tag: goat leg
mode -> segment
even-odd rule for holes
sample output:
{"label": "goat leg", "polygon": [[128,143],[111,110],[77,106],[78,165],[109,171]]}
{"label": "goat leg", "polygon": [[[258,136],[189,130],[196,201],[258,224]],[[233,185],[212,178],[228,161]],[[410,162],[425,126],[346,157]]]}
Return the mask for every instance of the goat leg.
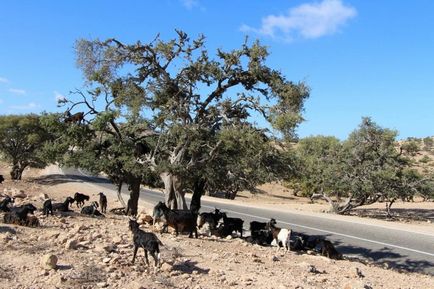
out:
{"label": "goat leg", "polygon": [[138,250],[138,246],[135,246],[134,250],[133,255],[132,263],[134,264],[136,256]]}
{"label": "goat leg", "polygon": [[[148,252],[145,248],[144,250],[145,256],[145,260],[148,267],[149,267]],[[151,254],[153,255],[152,251]]]}

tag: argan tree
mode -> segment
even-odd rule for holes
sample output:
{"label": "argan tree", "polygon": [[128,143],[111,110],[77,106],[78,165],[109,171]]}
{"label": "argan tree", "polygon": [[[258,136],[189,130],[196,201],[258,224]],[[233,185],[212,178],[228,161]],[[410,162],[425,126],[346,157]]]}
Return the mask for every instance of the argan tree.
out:
{"label": "argan tree", "polygon": [[0,156],[13,166],[10,173],[12,180],[21,180],[23,172],[27,167],[40,168],[46,167],[47,163],[42,154],[42,149],[46,141],[50,140],[51,136],[41,125],[39,116],[31,114],[27,115],[12,115],[0,116]]}
{"label": "argan tree", "polygon": [[[247,126],[258,129],[268,123],[285,137],[290,138],[294,136],[294,130],[302,120],[303,101],[309,96],[309,90],[304,83],[294,83],[288,80],[277,70],[271,69],[266,65],[267,49],[257,42],[251,44],[246,41],[240,48],[230,51],[217,50],[214,54],[210,54],[205,47],[205,39],[202,35],[192,41],[183,31],[177,31],[177,37],[166,42],[158,37],[149,43],[138,42],[131,44],[125,44],[115,39],[101,40],[78,40],[76,46],[78,65],[82,70],[86,79],[86,91],[78,91],[77,98],[71,98],[64,103],[68,110],[77,109],[86,112],[86,125],[93,133],[92,143],[98,142],[109,149],[113,145],[122,157],[111,156],[123,173],[135,172],[133,178],[122,178],[131,187],[130,204],[136,209],[140,188],[136,185],[143,181],[143,172],[150,171],[159,177],[164,186],[165,200],[171,208],[187,208],[184,197],[188,185],[204,189],[204,177],[199,173],[202,168],[207,168],[223,151],[223,136],[228,129],[235,131]],[[92,161],[97,162],[108,157],[102,149],[98,157]],[[105,172],[114,170],[112,161],[100,170]],[[234,158],[241,157],[235,153]],[[261,136],[262,132],[255,135]]]}
{"label": "argan tree", "polygon": [[[417,150],[412,146],[399,147],[396,140],[397,132],[389,129],[380,127],[369,118],[363,118],[359,128],[352,132],[346,141],[339,144],[329,139],[327,142],[312,142],[306,147],[306,143],[302,142],[300,147],[303,151],[301,179],[311,194],[311,198],[322,198],[329,203],[333,212],[340,214],[344,214],[357,207],[374,203],[380,200],[386,201],[386,210],[390,216],[390,208],[397,199],[407,200],[417,193],[426,194],[430,182],[430,178],[422,176],[411,167],[411,160],[408,156],[415,154]],[[345,197],[342,202],[340,197]]]}

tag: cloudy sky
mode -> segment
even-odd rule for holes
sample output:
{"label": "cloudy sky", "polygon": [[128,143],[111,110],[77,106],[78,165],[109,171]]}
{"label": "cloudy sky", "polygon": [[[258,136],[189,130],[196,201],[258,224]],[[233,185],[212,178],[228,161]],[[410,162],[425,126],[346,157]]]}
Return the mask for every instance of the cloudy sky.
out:
{"label": "cloudy sky", "polygon": [[56,111],[56,100],[67,97],[70,91],[83,86],[83,79],[80,72],[75,66],[74,41],[80,38],[118,38],[124,42],[151,41],[158,32],[165,39],[175,37],[174,29],[181,29],[193,36],[203,33],[207,38],[207,49],[214,50],[218,48],[229,49],[239,47],[246,35],[267,45],[271,53],[267,64],[280,70],[292,81],[305,81],[312,89],[311,98],[306,102],[305,121],[299,128],[299,136],[322,134],[345,138],[359,123],[362,116],[370,116],[380,125],[398,130],[401,138],[430,136],[434,134],[434,12],[434,0],[407,1],[385,0],[380,1],[346,0],[255,0],[235,1],[173,0],[151,1],[128,0],[122,1],[95,0],[57,1],[40,0],[36,1],[2,0],[0,7],[0,114],[11,114],[48,111]]}

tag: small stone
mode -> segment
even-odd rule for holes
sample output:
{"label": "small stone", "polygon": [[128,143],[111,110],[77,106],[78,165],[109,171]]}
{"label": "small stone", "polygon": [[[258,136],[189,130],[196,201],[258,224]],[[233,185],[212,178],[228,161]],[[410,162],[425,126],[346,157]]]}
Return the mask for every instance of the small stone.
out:
{"label": "small stone", "polygon": [[56,255],[50,254],[46,254],[48,255],[44,255],[41,259],[41,264],[44,269],[56,269],[57,267],[58,258]]}
{"label": "small stone", "polygon": [[109,257],[107,257],[102,260],[104,264],[105,262],[106,264],[110,262],[111,260],[111,258]]}
{"label": "small stone", "polygon": [[78,241],[75,239],[70,239],[66,241],[65,248],[69,250],[76,250],[78,245]]}
{"label": "small stone", "polygon": [[277,256],[273,256],[272,259],[273,262],[279,261],[279,258]]}
{"label": "small stone", "polygon": [[165,272],[170,272],[172,271],[172,267],[171,265],[167,263],[163,263],[161,267],[161,270]]}
{"label": "small stone", "polygon": [[97,286],[101,288],[105,288],[109,286],[108,283],[104,282],[99,282],[101,283],[97,283]]}

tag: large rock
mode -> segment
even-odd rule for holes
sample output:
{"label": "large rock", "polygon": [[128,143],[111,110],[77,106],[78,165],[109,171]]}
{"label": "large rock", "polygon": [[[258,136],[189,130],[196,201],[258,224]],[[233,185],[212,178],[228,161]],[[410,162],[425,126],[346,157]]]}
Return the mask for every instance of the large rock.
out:
{"label": "large rock", "polygon": [[41,266],[45,269],[56,269],[57,267],[58,258],[56,255],[50,254],[45,254],[41,259]]}

